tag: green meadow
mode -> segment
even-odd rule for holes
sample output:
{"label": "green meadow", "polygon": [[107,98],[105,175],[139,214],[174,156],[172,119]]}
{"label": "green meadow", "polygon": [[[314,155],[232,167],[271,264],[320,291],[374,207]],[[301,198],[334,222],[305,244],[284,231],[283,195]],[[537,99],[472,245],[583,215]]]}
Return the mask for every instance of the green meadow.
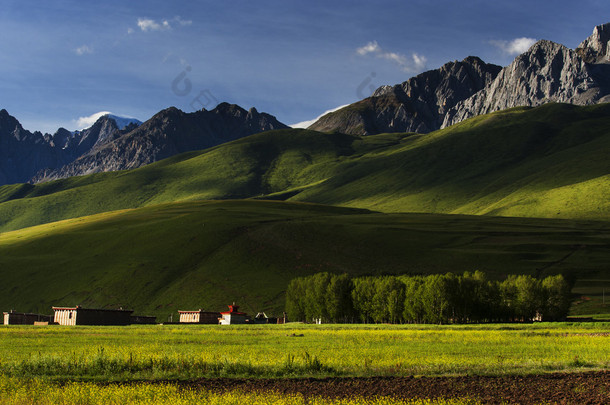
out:
{"label": "green meadow", "polygon": [[393,325],[304,325],[298,324],[224,327],[218,325],[190,326],[70,327],[30,327],[0,326],[0,374],[11,377],[80,381],[181,380],[203,377],[256,377],[395,376],[500,375],[607,369],[610,365],[610,347],[607,343],[609,324],[542,323],[451,326]]}

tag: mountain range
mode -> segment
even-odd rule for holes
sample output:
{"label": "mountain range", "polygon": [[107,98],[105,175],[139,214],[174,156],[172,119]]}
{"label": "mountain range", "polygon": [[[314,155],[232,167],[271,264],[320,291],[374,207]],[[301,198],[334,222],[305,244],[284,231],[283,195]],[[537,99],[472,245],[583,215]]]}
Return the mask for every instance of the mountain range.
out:
{"label": "mountain range", "polygon": [[222,103],[212,110],[203,110],[191,113],[185,113],[175,108],[168,108],[158,113],[144,123],[111,115],[103,115],[90,128],[72,132],[60,127],[53,135],[36,132],[32,133],[24,129],[18,121],[5,110],[0,110],[0,184],[27,182],[36,183],[55,179],[100,172],[135,168],[186,151],[202,149],[263,131],[288,127],[267,113],[259,113],[254,107],[247,111],[236,105]]}
{"label": "mountain range", "polygon": [[[311,130],[359,135],[399,132],[427,133],[450,126],[471,117],[517,106],[535,106],[550,102],[560,102],[581,105],[610,102],[610,23],[594,27],[593,33],[574,50],[547,40],[540,40],[506,67],[489,64],[476,57],[448,63],[438,69],[425,72],[397,85],[380,87],[370,97],[323,116],[310,126]],[[159,112],[143,124],[136,120],[121,120],[118,116],[106,115],[98,119],[92,127],[74,133],[60,127],[54,135],[28,132],[5,110],[0,110],[0,185],[23,182],[35,183],[85,174],[136,168],[186,151],[203,149],[268,130],[288,128],[274,117],[253,108],[247,111],[236,105],[221,103],[215,109],[186,113],[172,107]]]}

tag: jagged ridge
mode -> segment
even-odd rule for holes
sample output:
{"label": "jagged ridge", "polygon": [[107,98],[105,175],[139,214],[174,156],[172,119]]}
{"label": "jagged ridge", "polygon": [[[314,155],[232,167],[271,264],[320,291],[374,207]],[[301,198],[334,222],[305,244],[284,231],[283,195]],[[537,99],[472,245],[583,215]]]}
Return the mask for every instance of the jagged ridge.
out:
{"label": "jagged ridge", "polygon": [[465,99],[483,88],[496,77],[502,67],[491,64],[487,64],[477,57],[468,57],[462,61],[449,62],[440,68],[426,72],[394,86],[382,86],[370,97],[322,117],[308,128],[319,131],[334,131],[357,135],[366,135],[387,132],[415,132],[426,133],[440,128],[446,111],[452,107],[459,101]]}
{"label": "jagged ridge", "polygon": [[207,148],[267,130],[289,128],[267,113],[259,113],[254,107],[247,111],[234,104],[222,103],[212,110],[203,110],[191,113],[186,113],[174,107],[163,110],[137,128],[129,132],[113,133],[114,139],[104,138],[105,142],[98,142],[87,152],[72,162],[56,170],[49,170],[39,173],[32,182],[39,182],[87,174],[136,168],[183,152]]}
{"label": "jagged ridge", "polygon": [[610,23],[595,27],[591,36],[581,43],[575,51],[562,45],[546,40],[539,41],[526,52],[516,58],[512,64],[502,69],[498,66],[487,64],[477,58],[470,57],[461,62],[451,62],[438,69],[423,73],[399,85],[381,87],[370,97],[322,117],[308,128],[321,131],[335,131],[359,135],[367,135],[388,132],[414,132],[425,133],[452,125],[474,116],[517,106],[535,106],[550,102],[561,102],[579,105],[587,105],[610,101]]}

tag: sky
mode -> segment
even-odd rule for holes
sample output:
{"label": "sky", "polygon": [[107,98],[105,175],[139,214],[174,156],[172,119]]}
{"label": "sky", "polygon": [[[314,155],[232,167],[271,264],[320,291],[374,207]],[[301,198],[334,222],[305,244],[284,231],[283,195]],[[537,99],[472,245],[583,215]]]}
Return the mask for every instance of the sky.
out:
{"label": "sky", "polygon": [[478,56],[487,62],[505,66],[538,39],[548,39],[573,48],[592,33],[593,27],[610,21],[610,2],[606,0],[496,0],[426,0],[326,1],[259,0],[209,1],[205,0],[141,1],[3,0],[0,10],[0,106],[18,119],[27,130],[54,133],[60,126],[73,131],[88,126],[104,111],[145,121],[162,109],[175,106],[186,112],[214,108],[219,102],[227,102],[269,113],[288,125],[315,118],[325,111],[368,97],[379,85],[400,83],[417,74],[472,55]]}

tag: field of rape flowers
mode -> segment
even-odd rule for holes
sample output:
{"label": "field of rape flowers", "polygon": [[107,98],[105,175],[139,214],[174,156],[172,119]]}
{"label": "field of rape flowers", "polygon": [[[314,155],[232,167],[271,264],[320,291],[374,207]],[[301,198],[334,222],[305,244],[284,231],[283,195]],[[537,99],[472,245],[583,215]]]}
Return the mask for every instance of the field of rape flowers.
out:
{"label": "field of rape flowers", "polygon": [[[610,369],[610,323],[542,323],[536,324],[461,325],[447,326],[417,325],[309,325],[295,324],[222,327],[215,325],[188,326],[168,325],[117,327],[0,326],[0,404],[50,404],[181,403],[349,404],[370,403],[387,404],[400,403],[387,398],[355,398],[351,399],[311,398],[296,394],[221,392],[181,389],[179,385],[158,382],[176,382],[214,377],[235,378],[359,377],[486,375],[518,375]],[[411,402],[415,404],[442,404],[477,403],[463,398],[444,402]]]}
{"label": "field of rape flowers", "polygon": [[68,383],[61,386],[37,380],[20,381],[14,378],[0,376],[0,402],[4,405],[61,405],[65,404],[100,405],[144,404],[149,405],[238,405],[242,404],[259,405],[394,405],[402,404],[413,405],[475,405],[479,402],[469,399],[424,399],[402,400],[384,397],[368,398],[359,397],[353,398],[330,398],[305,396],[301,394],[287,394],[271,392],[248,393],[239,391],[218,393],[179,387],[171,384],[149,384],[143,383],[124,385],[110,385],[102,386],[91,383]]}

